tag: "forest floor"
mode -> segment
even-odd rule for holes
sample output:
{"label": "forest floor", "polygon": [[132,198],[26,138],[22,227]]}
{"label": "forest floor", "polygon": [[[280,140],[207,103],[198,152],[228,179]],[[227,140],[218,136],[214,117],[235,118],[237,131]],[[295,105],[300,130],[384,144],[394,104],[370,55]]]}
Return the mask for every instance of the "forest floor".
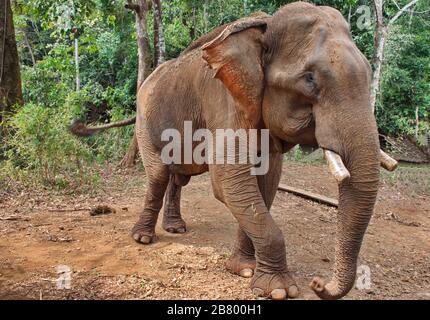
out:
{"label": "forest floor", "polygon": [[[0,299],[254,299],[248,284],[250,280],[229,274],[224,267],[234,240],[237,224],[226,208],[213,197],[208,174],[193,178],[183,191],[182,213],[188,229],[186,234],[169,234],[157,226],[157,242],[147,246],[136,244],[129,235],[142,207],[146,181],[144,172],[137,170],[125,172],[106,172],[97,193],[67,195],[63,193],[30,191],[0,199]],[[430,193],[428,186],[430,179],[430,167],[418,168],[400,168],[396,175],[384,173],[376,207],[361,250],[358,264],[369,266],[371,286],[364,290],[352,289],[346,299],[430,299]],[[279,191],[272,209],[272,215],[284,233],[289,267],[301,290],[299,299],[317,299],[307,285],[316,274],[329,279],[334,258],[334,238],[336,222],[336,209],[332,208]],[[337,197],[337,186],[328,173],[325,165],[285,162],[282,182],[287,184],[333,197]],[[72,269],[70,289],[57,289],[58,269],[61,264]],[[116,209],[114,213],[92,217],[86,209],[103,203]],[[64,211],[70,209],[83,211]]]}

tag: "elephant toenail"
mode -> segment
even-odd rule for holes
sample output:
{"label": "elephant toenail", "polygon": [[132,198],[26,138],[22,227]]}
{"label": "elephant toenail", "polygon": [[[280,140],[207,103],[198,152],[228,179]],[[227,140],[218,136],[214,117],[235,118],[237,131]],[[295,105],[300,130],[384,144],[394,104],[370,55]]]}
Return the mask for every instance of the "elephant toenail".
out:
{"label": "elephant toenail", "polygon": [[274,300],[282,300],[286,299],[287,295],[287,293],[285,289],[273,289],[271,293],[271,298]]}
{"label": "elephant toenail", "polygon": [[288,297],[291,298],[297,298],[299,294],[299,290],[297,286],[295,285],[291,285],[288,289]]}
{"label": "elephant toenail", "polygon": [[253,270],[249,268],[244,268],[246,269],[242,269],[239,274],[240,274],[240,276],[247,278],[249,278],[253,276]]}
{"label": "elephant toenail", "polygon": [[186,232],[186,228],[182,227],[181,227],[177,229],[177,232],[180,233],[185,233]]}
{"label": "elephant toenail", "polygon": [[143,244],[147,244],[151,243],[151,237],[149,236],[142,236],[140,240],[141,243]]}

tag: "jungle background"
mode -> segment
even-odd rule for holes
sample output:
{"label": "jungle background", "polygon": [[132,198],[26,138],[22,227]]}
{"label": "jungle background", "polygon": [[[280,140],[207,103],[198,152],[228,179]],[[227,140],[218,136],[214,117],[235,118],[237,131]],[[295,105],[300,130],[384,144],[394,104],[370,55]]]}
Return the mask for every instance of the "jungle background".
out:
{"label": "jungle background", "polygon": [[[67,131],[70,120],[77,117],[88,123],[116,121],[133,115],[136,109],[135,102],[136,88],[160,62],[176,57],[196,38],[216,27],[260,10],[272,14],[281,6],[292,1],[278,0],[265,1],[255,0],[166,0],[160,1],[86,0],[5,0],[1,6],[2,22],[10,9],[9,25],[13,14],[14,31],[10,29],[2,51],[6,53],[3,66],[8,63],[8,44],[13,45],[11,37],[15,36],[19,63],[8,75],[16,80],[12,87],[23,87],[6,95],[7,89],[2,88],[1,110],[0,179],[4,189],[35,184],[57,188],[80,188],[96,184],[98,179],[98,166],[104,167],[106,163],[130,167],[134,162],[133,127],[111,130],[91,138],[78,140]],[[376,69],[382,67],[378,75],[375,111],[381,135],[409,136],[424,150],[429,151],[430,103],[430,3],[426,0],[313,0],[315,4],[332,6],[340,10],[350,23],[354,40]],[[378,57],[378,35],[383,33],[385,43],[383,55]],[[7,73],[3,77],[3,87],[7,86]]]}

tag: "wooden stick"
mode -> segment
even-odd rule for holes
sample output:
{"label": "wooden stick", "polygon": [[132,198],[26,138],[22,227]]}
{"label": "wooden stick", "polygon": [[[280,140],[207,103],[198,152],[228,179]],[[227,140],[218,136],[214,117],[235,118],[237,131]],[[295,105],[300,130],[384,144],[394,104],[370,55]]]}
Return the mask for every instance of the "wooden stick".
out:
{"label": "wooden stick", "polygon": [[84,211],[88,211],[91,209],[89,208],[71,208],[67,209],[68,208],[64,209],[47,209],[48,212],[71,212]]}
{"label": "wooden stick", "polygon": [[1,216],[0,221],[20,221],[18,220],[25,221],[30,221],[30,218],[24,218],[20,216],[10,216],[8,217],[2,217]]}
{"label": "wooden stick", "polygon": [[318,202],[333,207],[338,207],[338,200],[321,195],[298,188],[293,187],[283,184],[279,184],[278,189],[279,190],[291,193],[298,196]]}

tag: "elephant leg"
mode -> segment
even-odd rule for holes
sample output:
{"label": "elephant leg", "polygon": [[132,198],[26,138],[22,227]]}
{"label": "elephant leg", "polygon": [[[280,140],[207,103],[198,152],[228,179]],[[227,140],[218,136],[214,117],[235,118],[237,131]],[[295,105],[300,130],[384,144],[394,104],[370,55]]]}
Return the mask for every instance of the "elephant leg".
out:
{"label": "elephant leg", "polygon": [[[257,176],[258,184],[260,192],[264,200],[268,210],[270,210],[276,195],[282,172],[283,155],[280,153],[270,153],[269,164],[269,172],[265,175]],[[276,279],[276,276],[268,275],[263,269],[256,268],[251,285],[254,289],[254,293],[257,295],[267,295],[268,290],[267,287],[267,281],[272,281]],[[290,298],[294,298],[298,296],[299,292],[297,284],[286,269],[282,276],[285,285],[286,293]],[[269,285],[269,288],[273,288],[273,285]],[[277,295],[279,296],[280,292],[278,290]]]}
{"label": "elephant leg", "polygon": [[147,191],[145,196],[143,212],[140,215],[139,219],[132,229],[132,236],[135,241],[145,244],[149,244],[155,240],[155,228],[160,210],[162,209],[164,195],[169,181],[169,170],[167,166],[162,163],[160,157],[156,152],[153,147],[144,137],[139,144],[140,153],[143,158],[148,181]]}
{"label": "elephant leg", "polygon": [[177,183],[175,180],[175,175],[170,173],[170,178],[165,197],[164,204],[163,220],[162,225],[163,229],[171,233],[186,233],[186,225],[185,221],[181,218],[180,204],[182,185]]}
{"label": "elephant leg", "polygon": [[214,165],[210,169],[216,172],[210,175],[217,180],[212,184],[220,184],[220,191],[214,195],[225,204],[230,210],[238,222],[241,228],[251,241],[255,249],[256,263],[255,271],[251,283],[251,287],[255,295],[262,296],[269,296],[274,299],[284,299],[288,296],[292,297],[296,297],[298,292],[297,286],[289,275],[287,267],[284,237],[281,230],[276,224],[269,212],[259,188],[257,177],[250,174],[250,166],[246,165]]}
{"label": "elephant leg", "polygon": [[[255,257],[255,250],[252,242],[243,230],[239,226],[235,245],[232,253],[226,264],[227,270],[235,274],[237,274],[243,277],[252,277],[253,275],[256,264]],[[270,209],[276,194],[280,179],[282,170],[282,154],[278,153],[271,153],[269,161],[269,170],[266,175],[257,176],[259,189],[267,208]]]}

